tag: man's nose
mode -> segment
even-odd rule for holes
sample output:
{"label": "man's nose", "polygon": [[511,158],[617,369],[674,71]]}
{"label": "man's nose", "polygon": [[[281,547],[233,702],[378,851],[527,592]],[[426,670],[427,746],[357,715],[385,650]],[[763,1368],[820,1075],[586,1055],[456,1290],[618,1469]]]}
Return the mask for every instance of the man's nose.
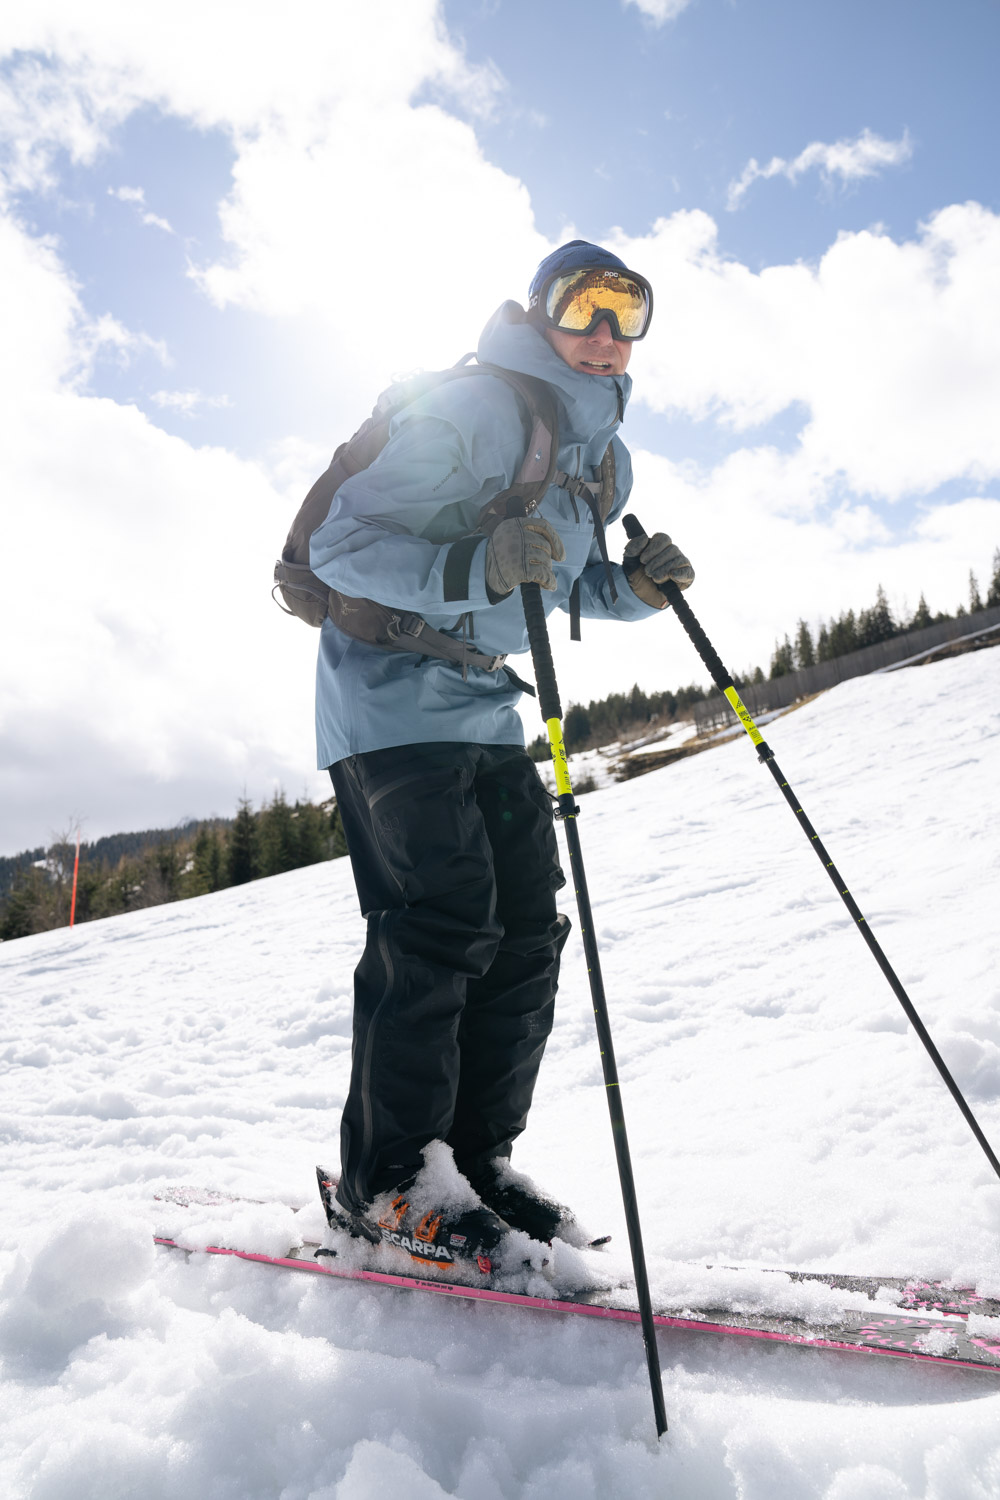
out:
{"label": "man's nose", "polygon": [[614,338],[610,323],[607,318],[603,318],[592,332],[588,336],[589,340],[603,344],[608,344],[613,342]]}

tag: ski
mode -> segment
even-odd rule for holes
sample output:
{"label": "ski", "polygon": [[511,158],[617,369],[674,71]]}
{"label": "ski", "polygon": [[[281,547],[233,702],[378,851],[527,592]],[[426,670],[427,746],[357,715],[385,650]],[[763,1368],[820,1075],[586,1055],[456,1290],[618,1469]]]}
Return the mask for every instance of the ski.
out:
{"label": "ski", "polygon": [[[882,1355],[953,1367],[1000,1373],[1000,1300],[980,1296],[973,1290],[922,1278],[874,1277],[778,1270],[793,1282],[814,1282],[830,1288],[874,1298],[880,1289],[890,1288],[899,1294],[899,1308],[845,1309],[834,1322],[815,1324],[794,1317],[733,1312],[723,1308],[686,1309],[681,1313],[654,1310],[654,1322],[659,1328],[747,1337],[819,1349]],[[453,1281],[439,1280],[347,1265],[313,1241],[292,1246],[284,1255],[272,1255],[215,1244],[191,1242],[185,1235],[155,1234],[155,1243],[166,1249],[223,1256],[324,1276],[534,1310],[638,1323],[640,1311],[622,1304],[629,1289],[586,1291],[542,1297]],[[157,1195],[160,1201],[180,1208],[266,1202],[199,1188],[168,1188]]]}

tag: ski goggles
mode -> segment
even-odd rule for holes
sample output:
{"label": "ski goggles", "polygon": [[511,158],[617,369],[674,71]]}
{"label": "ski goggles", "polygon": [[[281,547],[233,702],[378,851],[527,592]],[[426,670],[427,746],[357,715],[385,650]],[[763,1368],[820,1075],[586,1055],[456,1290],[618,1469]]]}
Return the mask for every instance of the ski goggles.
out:
{"label": "ski goggles", "polygon": [[616,339],[630,342],[644,337],[651,319],[653,302],[651,285],[642,277],[632,272],[603,267],[580,269],[556,276],[544,283],[532,311],[547,326],[576,335],[590,334],[602,320],[608,320]]}

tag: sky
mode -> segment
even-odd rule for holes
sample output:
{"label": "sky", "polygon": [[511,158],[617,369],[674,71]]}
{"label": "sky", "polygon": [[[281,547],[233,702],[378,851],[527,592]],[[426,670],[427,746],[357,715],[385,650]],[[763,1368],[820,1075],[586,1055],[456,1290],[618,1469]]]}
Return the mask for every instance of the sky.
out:
{"label": "sky", "polygon": [[[801,6],[789,0],[599,0],[538,6],[515,0],[373,0],[362,9],[345,3],[146,5],[38,0],[0,19],[0,371],[5,437],[0,449],[0,536],[6,565],[0,612],[0,854],[40,844],[82,820],[86,837],[233,810],[238,796],[324,795],[329,784],[315,768],[311,702],[316,640],[270,601],[272,563],[303,493],[394,376],[455,361],[505,297],[521,298],[538,259],[573,235],[605,242],[654,283],[657,315],[631,366],[635,388],[623,435],[633,452],[635,514],[678,540],[698,572],[690,601],[732,670],[764,664],[783,632],[871,602],[881,582],[898,613],[966,601],[970,567],[984,585],[1000,538],[1000,230],[994,77],[1000,14],[992,0]],[[702,667],[669,617],[636,628],[588,625],[580,646],[554,621],[554,648],[563,701],[705,680]]]}

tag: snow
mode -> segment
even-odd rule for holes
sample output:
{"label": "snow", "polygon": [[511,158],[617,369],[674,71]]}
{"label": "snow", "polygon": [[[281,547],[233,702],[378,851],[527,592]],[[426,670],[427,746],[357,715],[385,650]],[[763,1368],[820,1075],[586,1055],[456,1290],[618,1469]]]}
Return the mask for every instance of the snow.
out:
{"label": "snow", "polygon": [[[286,1202],[187,1210],[191,1227],[219,1227],[260,1249],[279,1249],[297,1224],[317,1227],[313,1164],[336,1167],[336,1132],[350,1058],[351,972],[364,934],[345,860],[212,895],[0,946],[0,1062],[4,1067],[0,1321],[0,1493],[12,1500],[372,1500],[402,1492],[411,1500],[580,1500],[667,1495],[687,1500],[986,1500],[1000,1492],[1000,1384],[994,1375],[682,1332],[659,1335],[670,1433],[655,1443],[639,1329],[313,1278],[224,1257],[181,1256],[150,1243],[170,1206],[153,1203],[156,1190],[181,1181]],[[743,738],[585,798],[580,826],[606,980],[650,1268],[658,1297],[681,1309],[723,1287],[733,1304],[760,1307],[798,1297],[802,1315],[821,1319],[830,1293],[763,1273],[764,1266],[946,1278],[1000,1295],[1000,1187],[769,775]],[[775,721],[767,733],[779,761],[995,1146],[1000,1146],[1000,900],[998,652],[991,651],[847,683]],[[576,937],[567,949],[557,1017],[530,1125],[514,1163],[564,1199],[594,1231],[615,1234],[608,1275],[624,1264],[626,1241],[584,963]]]}

